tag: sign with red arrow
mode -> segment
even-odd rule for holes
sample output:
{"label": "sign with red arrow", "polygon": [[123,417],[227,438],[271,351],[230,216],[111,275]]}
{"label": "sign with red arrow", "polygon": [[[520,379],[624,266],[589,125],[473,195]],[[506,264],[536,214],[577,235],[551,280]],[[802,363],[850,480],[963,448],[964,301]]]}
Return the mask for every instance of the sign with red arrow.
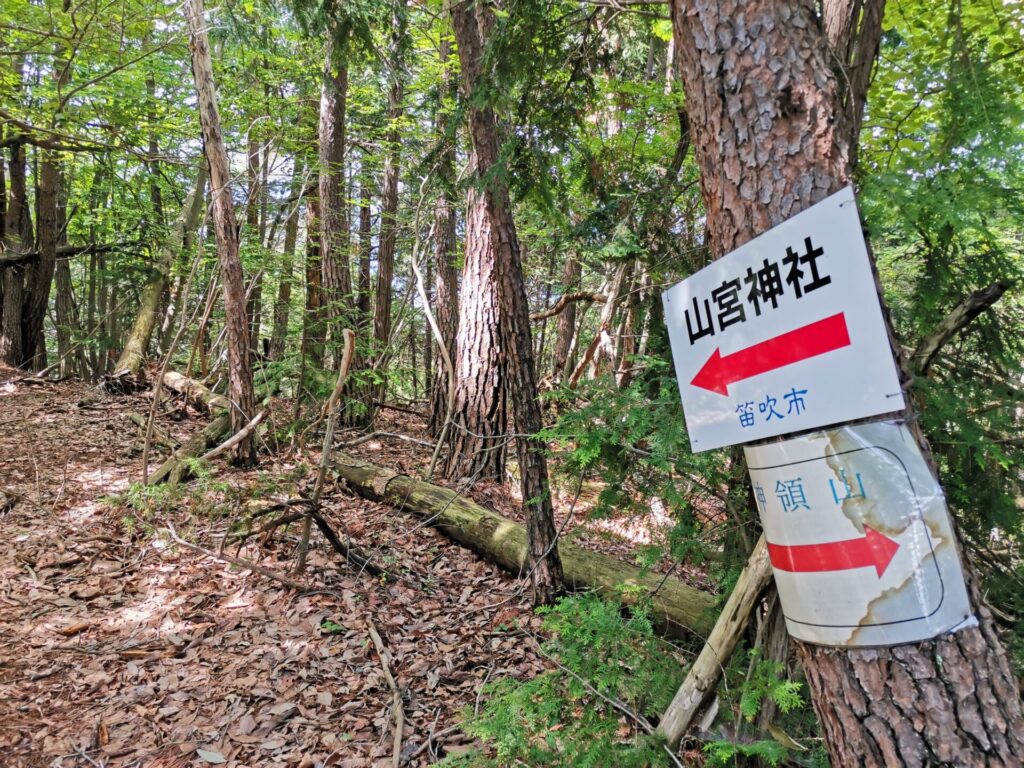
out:
{"label": "sign with red arrow", "polygon": [[893,645],[927,639],[973,621],[951,524],[942,493],[905,426],[892,422],[877,422],[816,432],[793,439],[744,448],[788,632],[798,639],[820,644],[851,646]]}
{"label": "sign with red arrow", "polygon": [[798,545],[767,544],[771,562],[774,569],[797,573],[828,572],[873,567],[881,578],[900,546],[898,542],[866,525],[863,536],[840,541]]}
{"label": "sign with red arrow", "polygon": [[849,346],[851,342],[843,313],[838,314],[816,321],[737,351],[723,357],[718,347],[690,383],[696,387],[728,396],[728,385]]}
{"label": "sign with red arrow", "polygon": [[902,410],[904,401],[884,324],[852,189],[848,187],[743,245],[667,291],[662,298],[691,446],[695,452]]}

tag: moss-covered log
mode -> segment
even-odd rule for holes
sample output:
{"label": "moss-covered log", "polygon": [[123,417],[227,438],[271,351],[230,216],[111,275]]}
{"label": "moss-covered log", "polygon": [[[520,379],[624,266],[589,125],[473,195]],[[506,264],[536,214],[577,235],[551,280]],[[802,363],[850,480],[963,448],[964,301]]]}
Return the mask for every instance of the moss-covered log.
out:
{"label": "moss-covered log", "polygon": [[[353,491],[369,499],[388,502],[431,520],[431,524],[453,539],[514,574],[524,574],[528,568],[527,536],[524,527],[482,507],[450,490],[364,462],[352,456],[336,453],[331,464]],[[592,589],[634,603],[643,596],[652,595],[651,604],[652,618],[670,634],[695,633],[704,637],[714,621],[712,596],[673,578],[654,573],[644,574],[637,568],[609,556],[586,550],[562,539],[558,544],[567,586],[577,589]]]}

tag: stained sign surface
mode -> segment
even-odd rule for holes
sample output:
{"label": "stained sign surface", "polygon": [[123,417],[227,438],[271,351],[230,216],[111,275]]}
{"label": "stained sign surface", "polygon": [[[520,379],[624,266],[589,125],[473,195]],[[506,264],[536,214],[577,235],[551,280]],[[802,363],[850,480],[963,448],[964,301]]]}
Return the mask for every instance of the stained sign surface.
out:
{"label": "stained sign surface", "polygon": [[942,490],[931,474],[914,439],[905,426],[892,422],[879,422],[822,431],[786,441],[744,449],[789,635],[807,642],[854,647],[910,643],[937,636],[973,622],[955,540]]}
{"label": "stained sign surface", "polygon": [[665,292],[663,303],[691,446],[695,452],[902,410],[904,402],[882,317],[852,188],[846,188],[758,237]]}

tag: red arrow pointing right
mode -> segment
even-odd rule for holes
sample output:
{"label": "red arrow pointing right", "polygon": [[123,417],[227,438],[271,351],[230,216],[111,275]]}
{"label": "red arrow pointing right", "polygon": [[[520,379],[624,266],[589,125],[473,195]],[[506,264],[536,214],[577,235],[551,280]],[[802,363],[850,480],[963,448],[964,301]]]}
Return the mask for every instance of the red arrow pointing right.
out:
{"label": "red arrow pointing right", "polygon": [[851,342],[844,314],[838,313],[722,357],[718,347],[692,380],[691,385],[728,397],[728,386],[742,380],[848,346]]}
{"label": "red arrow pointing right", "polygon": [[880,579],[900,547],[898,542],[868,526],[864,526],[865,535],[860,538],[817,544],[788,546],[768,543],[769,557],[775,569],[792,572],[821,572],[845,570],[873,566]]}

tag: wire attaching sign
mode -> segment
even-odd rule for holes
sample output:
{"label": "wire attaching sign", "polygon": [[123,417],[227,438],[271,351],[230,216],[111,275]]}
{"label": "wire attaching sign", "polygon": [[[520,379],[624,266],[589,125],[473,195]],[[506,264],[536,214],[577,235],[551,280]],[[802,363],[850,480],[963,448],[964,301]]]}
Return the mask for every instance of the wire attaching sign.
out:
{"label": "wire attaching sign", "polygon": [[904,402],[884,323],[852,189],[848,187],[761,235],[665,292],[662,298],[692,451],[701,451],[902,410]]}

